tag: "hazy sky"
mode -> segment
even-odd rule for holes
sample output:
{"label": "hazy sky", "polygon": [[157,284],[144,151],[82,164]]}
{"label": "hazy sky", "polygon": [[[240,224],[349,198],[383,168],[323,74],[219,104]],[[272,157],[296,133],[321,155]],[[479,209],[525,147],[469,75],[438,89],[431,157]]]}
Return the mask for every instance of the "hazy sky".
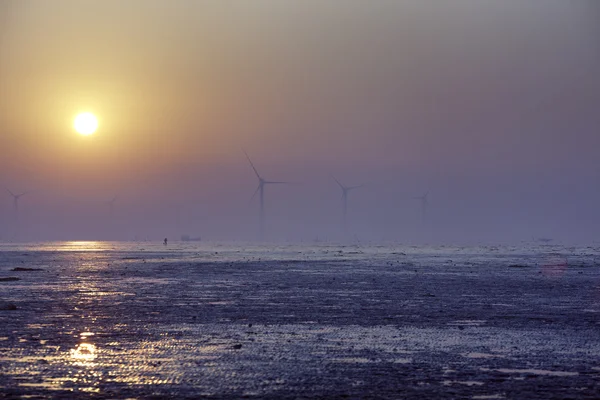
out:
{"label": "hazy sky", "polygon": [[[122,238],[189,234],[217,238],[251,238],[256,231],[258,204],[249,202],[257,182],[240,149],[245,147],[266,179],[290,180],[300,184],[267,188],[268,227],[271,238],[308,239],[338,235],[341,193],[331,178],[331,173],[349,185],[368,182],[366,189],[352,193],[349,213],[351,232],[369,239],[430,240],[487,239],[518,240],[538,235],[573,240],[597,240],[600,227],[600,77],[600,5],[594,0],[454,0],[450,1],[418,0],[255,0],[251,1],[149,0],[0,0],[0,182],[15,191],[36,190],[22,198],[19,224],[22,238]],[[72,118],[80,111],[92,111],[100,120],[100,130],[90,138],[79,137],[72,129]],[[10,239],[15,223],[10,196],[0,201],[0,233]],[[430,190],[429,222],[421,222],[417,195]],[[114,221],[108,222],[106,201],[118,194]]]}

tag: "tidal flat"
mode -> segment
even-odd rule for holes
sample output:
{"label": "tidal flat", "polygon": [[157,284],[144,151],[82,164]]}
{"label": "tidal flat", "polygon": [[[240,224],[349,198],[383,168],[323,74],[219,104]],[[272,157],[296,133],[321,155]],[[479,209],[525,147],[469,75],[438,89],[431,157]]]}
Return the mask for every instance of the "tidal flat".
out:
{"label": "tidal flat", "polygon": [[451,398],[500,399],[599,398],[600,392],[600,248],[527,245],[493,247],[306,244],[270,245],[202,243],[190,244],[65,242],[30,244],[0,244],[0,398],[263,398],[390,398]]}

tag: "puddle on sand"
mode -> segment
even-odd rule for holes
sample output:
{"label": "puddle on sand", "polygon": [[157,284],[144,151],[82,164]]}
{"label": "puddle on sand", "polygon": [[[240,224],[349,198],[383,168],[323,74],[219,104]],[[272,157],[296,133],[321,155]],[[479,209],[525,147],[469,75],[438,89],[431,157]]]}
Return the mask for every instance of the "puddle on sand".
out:
{"label": "puddle on sand", "polygon": [[480,386],[484,385],[484,382],[476,381],[456,381],[444,380],[446,381],[442,381],[442,384],[446,386],[452,385],[455,384],[459,384],[469,386]]}
{"label": "puddle on sand", "polygon": [[470,352],[472,353],[463,353],[462,356],[467,358],[478,359],[500,358],[505,358],[505,356],[501,355],[486,353]]}
{"label": "puddle on sand", "polygon": [[61,382],[50,380],[43,380],[45,381],[35,383],[29,382],[20,382],[18,385],[21,387],[38,388],[48,390],[70,390],[63,387]]}
{"label": "puddle on sand", "polygon": [[481,368],[482,371],[495,371],[510,374],[529,374],[533,375],[556,376],[566,377],[571,376],[576,376],[580,374],[578,372],[558,371],[545,370],[535,369],[508,369],[504,368],[496,369]]}
{"label": "puddle on sand", "polygon": [[337,357],[339,358],[334,358],[330,360],[331,362],[340,363],[357,364],[374,363],[391,362],[397,364],[408,364],[412,362],[412,359],[404,358],[400,358],[391,360],[387,360],[376,358],[371,359],[363,357]]}
{"label": "puddle on sand", "polygon": [[455,326],[480,326],[482,325],[487,321],[483,320],[458,320],[450,322],[446,325]]}
{"label": "puddle on sand", "polygon": [[55,356],[48,356],[44,355],[42,356],[31,356],[9,357],[0,357],[0,361],[4,362],[27,363],[34,363],[42,361],[44,362],[48,362],[61,359],[61,357]]}
{"label": "puddle on sand", "polygon": [[352,357],[354,358],[348,357],[350,358],[337,358],[331,359],[332,362],[343,363],[347,363],[358,364],[376,362],[376,360],[373,360],[366,358]]}
{"label": "puddle on sand", "polygon": [[42,329],[53,326],[51,325],[53,324],[28,324],[26,327],[30,329]]}
{"label": "puddle on sand", "polygon": [[122,284],[145,284],[166,285],[180,283],[181,280],[173,278],[166,278],[144,277],[128,277],[122,280]]}

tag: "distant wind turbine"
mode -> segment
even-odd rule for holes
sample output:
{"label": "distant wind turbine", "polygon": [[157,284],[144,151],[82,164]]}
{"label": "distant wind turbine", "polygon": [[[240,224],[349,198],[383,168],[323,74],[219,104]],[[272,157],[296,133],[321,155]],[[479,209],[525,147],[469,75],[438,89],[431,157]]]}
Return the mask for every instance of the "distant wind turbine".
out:
{"label": "distant wind turbine", "polygon": [[244,149],[244,153],[257,177],[259,182],[256,190],[251,198],[251,202],[258,192],[259,193],[260,203],[259,219],[260,227],[260,239],[264,238],[265,213],[264,212],[264,193],[265,185],[272,184],[286,184],[290,182],[278,181],[269,181],[264,179],[259,173],[248,155]]}
{"label": "distant wind turbine", "polygon": [[356,186],[345,186],[341,183],[336,178],[332,176],[336,183],[338,184],[342,191],[343,211],[343,225],[344,229],[346,229],[347,223],[347,209],[348,193],[353,190],[356,189],[360,188],[364,186],[364,184],[363,184]]}
{"label": "distant wind turbine", "polygon": [[16,215],[18,213],[18,209],[19,199],[24,195],[28,193],[29,192],[23,192],[19,194],[15,194],[7,188],[5,188],[9,194],[13,197],[13,208]]}
{"label": "distant wind turbine", "polygon": [[117,196],[114,196],[112,199],[107,202],[107,203],[109,206],[109,214],[112,219],[114,212],[114,205],[117,199]]}
{"label": "distant wind turbine", "polygon": [[420,196],[414,197],[414,199],[420,200],[421,206],[422,216],[423,220],[425,220],[427,212],[428,206],[429,206],[428,197],[429,191],[427,191],[424,195]]}

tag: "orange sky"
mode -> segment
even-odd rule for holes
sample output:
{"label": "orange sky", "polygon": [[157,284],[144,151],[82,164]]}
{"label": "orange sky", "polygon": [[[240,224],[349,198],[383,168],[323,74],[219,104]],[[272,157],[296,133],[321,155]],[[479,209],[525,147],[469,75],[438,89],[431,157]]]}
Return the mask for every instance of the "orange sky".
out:
{"label": "orange sky", "polygon": [[[521,0],[486,2],[475,0],[437,1],[279,1],[273,0],[210,2],[190,0],[162,1],[3,0],[0,4],[0,182],[28,186],[47,186],[57,180],[92,189],[119,187],[192,167],[207,170],[242,163],[241,146],[264,164],[278,169],[285,165],[301,179],[303,169],[336,168],[350,172],[370,167],[420,171],[425,179],[446,173],[456,176],[487,171],[495,174],[542,171],[558,163],[587,171],[592,166],[592,149],[600,145],[597,132],[598,68],[598,7],[593,1]],[[72,119],[78,111],[93,111],[100,119],[100,129],[93,137],[81,138],[72,131]]]}

